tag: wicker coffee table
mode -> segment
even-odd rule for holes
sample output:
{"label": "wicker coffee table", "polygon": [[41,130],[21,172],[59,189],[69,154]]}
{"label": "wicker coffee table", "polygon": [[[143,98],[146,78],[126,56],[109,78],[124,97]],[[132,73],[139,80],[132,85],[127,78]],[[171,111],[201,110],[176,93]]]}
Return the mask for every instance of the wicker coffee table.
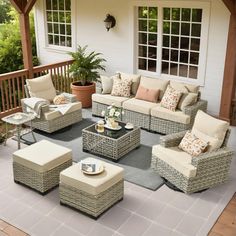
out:
{"label": "wicker coffee table", "polygon": [[105,128],[105,131],[102,133],[98,133],[95,128],[96,123],[82,130],[83,151],[93,153],[116,161],[135,148],[139,147],[140,143],[140,127],[135,127],[131,130],[127,130],[123,127],[127,124],[120,122],[118,123],[122,128],[116,131]]}

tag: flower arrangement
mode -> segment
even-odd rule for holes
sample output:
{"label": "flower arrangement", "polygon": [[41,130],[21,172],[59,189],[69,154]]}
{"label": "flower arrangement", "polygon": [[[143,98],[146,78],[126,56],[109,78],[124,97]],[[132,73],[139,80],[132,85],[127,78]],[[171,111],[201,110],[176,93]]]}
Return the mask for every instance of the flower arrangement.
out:
{"label": "flower arrangement", "polygon": [[124,114],[123,109],[119,107],[116,107],[113,103],[112,105],[107,108],[107,109],[102,111],[101,115],[105,117],[105,120],[108,127],[117,128],[118,126],[118,122],[115,120],[119,120],[117,119],[122,115],[120,114]]}
{"label": "flower arrangement", "polygon": [[105,117],[106,118],[112,118],[116,120],[120,117],[121,114],[123,114],[123,109],[120,107],[116,107],[113,103],[110,107],[109,105],[107,109],[102,111],[101,115]]}

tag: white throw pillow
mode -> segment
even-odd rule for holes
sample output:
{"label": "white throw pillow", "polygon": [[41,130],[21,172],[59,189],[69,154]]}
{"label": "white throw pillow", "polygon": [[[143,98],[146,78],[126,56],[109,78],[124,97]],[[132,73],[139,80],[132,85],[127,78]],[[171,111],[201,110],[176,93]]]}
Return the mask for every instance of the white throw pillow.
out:
{"label": "white throw pillow", "polygon": [[32,97],[43,98],[50,101],[54,101],[53,100],[56,95],[56,91],[54,86],[52,82],[51,75],[49,74],[42,76],[32,79],[27,79],[26,82],[29,92],[31,98]]}
{"label": "white throw pillow", "polygon": [[113,83],[113,79],[118,77],[118,75],[115,75],[110,77],[102,75],[100,76],[101,80],[102,90],[102,94],[110,94],[112,90]]}
{"label": "white throw pillow", "polygon": [[203,140],[209,143],[209,146],[208,151],[212,151],[217,149],[220,148],[224,140],[227,131],[229,127],[229,123],[228,122],[217,119],[207,114],[200,110],[199,110],[195,118],[194,124],[191,133],[202,140]]}

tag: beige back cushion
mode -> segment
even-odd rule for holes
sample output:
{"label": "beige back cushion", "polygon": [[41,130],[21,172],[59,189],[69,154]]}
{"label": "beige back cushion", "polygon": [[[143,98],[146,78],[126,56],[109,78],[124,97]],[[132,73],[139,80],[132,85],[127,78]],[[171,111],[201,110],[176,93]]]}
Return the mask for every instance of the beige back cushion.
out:
{"label": "beige back cushion", "polygon": [[201,139],[209,143],[209,146],[208,151],[212,151],[217,149],[220,148],[224,140],[227,131],[229,127],[229,123],[228,122],[217,119],[207,114],[200,110],[199,110],[195,118],[194,124],[192,129],[192,133],[200,139]]}
{"label": "beige back cushion", "polygon": [[51,79],[51,75],[49,74],[42,76],[32,79],[27,79],[26,82],[27,86],[29,91],[30,97],[34,97],[43,98],[50,101],[54,101],[53,100],[56,95],[56,91]]}
{"label": "beige back cushion", "polygon": [[146,77],[141,76],[140,85],[146,88],[158,90],[157,89],[160,91],[159,96],[159,100],[161,100],[163,96],[168,84],[169,84],[169,80],[165,80],[156,78],[152,78]]}
{"label": "beige back cushion", "polygon": [[131,90],[131,94],[136,95],[139,85],[141,76],[139,75],[133,74],[129,74],[121,72],[117,72],[120,74],[120,78],[123,80],[132,80]]}
{"label": "beige back cushion", "polygon": [[199,86],[197,85],[189,84],[180,82],[172,81],[171,79],[170,83],[171,87],[177,90],[184,91],[185,91],[187,87],[188,92],[197,93],[199,92]]}

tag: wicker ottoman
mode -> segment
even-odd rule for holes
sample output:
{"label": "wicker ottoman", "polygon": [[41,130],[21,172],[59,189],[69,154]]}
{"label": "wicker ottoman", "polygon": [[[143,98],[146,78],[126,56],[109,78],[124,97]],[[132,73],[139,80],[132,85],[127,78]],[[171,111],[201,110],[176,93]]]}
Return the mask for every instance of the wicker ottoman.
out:
{"label": "wicker ottoman", "polygon": [[[117,202],[123,199],[124,189],[123,168],[104,162],[105,170],[101,174],[95,175],[87,175],[82,172],[78,164],[73,165],[60,173],[60,183],[59,187],[60,201],[62,205],[66,205],[74,208],[81,211],[86,214],[93,218],[97,218],[105,211]],[[91,160],[92,158],[88,158]]]}
{"label": "wicker ottoman", "polygon": [[59,184],[59,176],[61,171],[72,165],[72,151],[69,149],[45,140],[36,143],[23,149],[17,151],[13,153],[13,167],[14,179],[16,183],[20,183],[30,187],[30,188],[34,189],[43,194],[47,193],[51,189]]}

